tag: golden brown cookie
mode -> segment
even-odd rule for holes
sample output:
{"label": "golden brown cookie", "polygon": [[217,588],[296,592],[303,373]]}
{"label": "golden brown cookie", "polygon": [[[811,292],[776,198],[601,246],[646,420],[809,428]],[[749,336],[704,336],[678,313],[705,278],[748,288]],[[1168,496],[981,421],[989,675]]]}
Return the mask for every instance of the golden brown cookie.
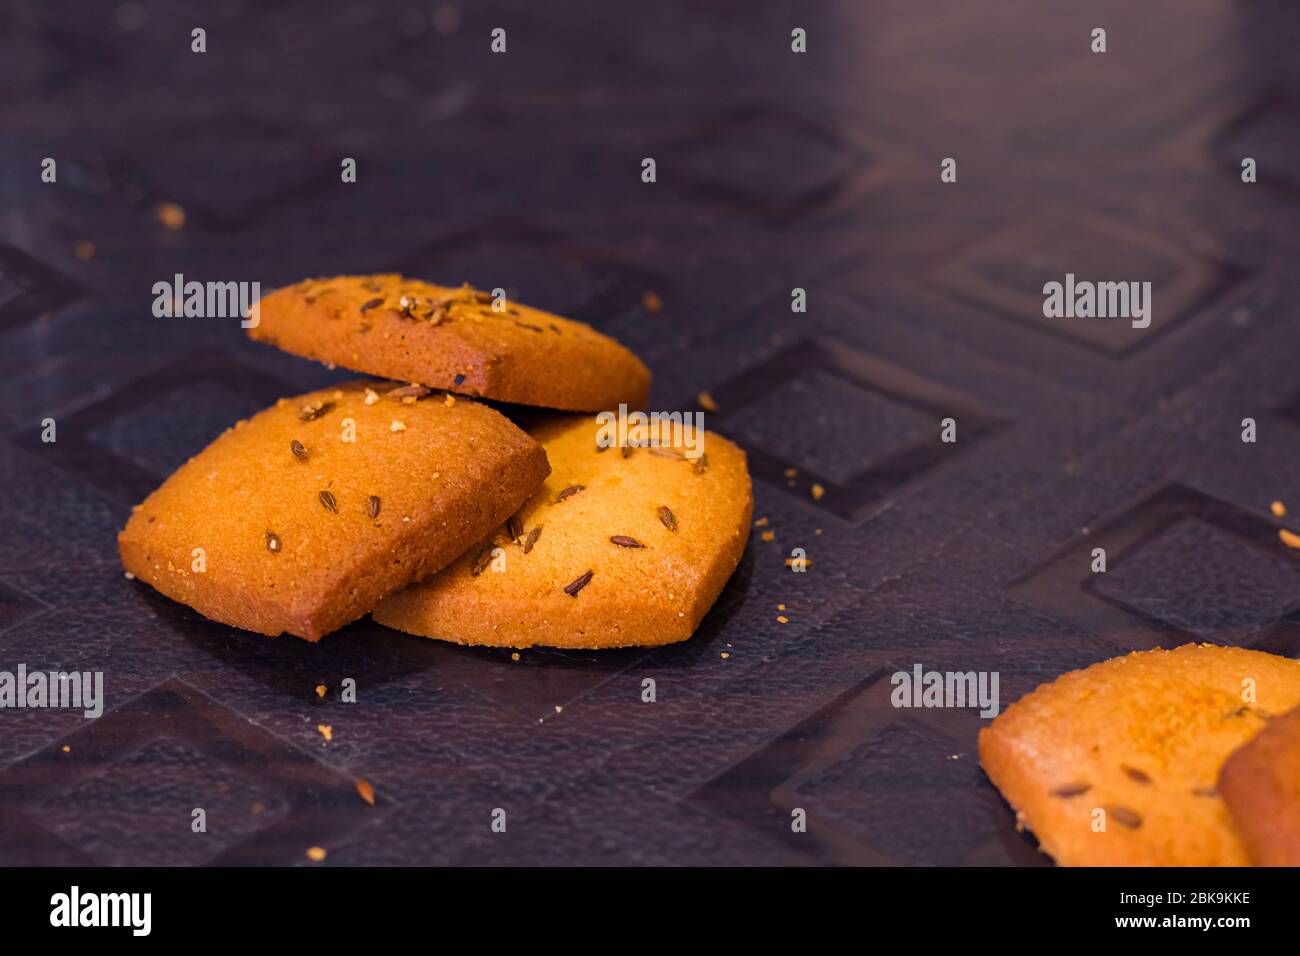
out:
{"label": "golden brown cookie", "polygon": [[575,411],[602,411],[625,403],[634,410],[643,407],[650,387],[650,372],[629,350],[587,325],[504,300],[497,312],[490,294],[467,287],[451,288],[390,274],[312,279],[276,291],[261,300],[258,324],[248,330],[251,337],[299,355],[375,375],[500,401]]}
{"label": "golden brown cookie", "polygon": [[1254,864],[1264,866],[1300,866],[1300,708],[1271,719],[1256,736],[1228,757],[1219,776],[1218,788],[1232,815],[1238,833]]}
{"label": "golden brown cookie", "polygon": [[[541,645],[574,648],[602,648],[673,643],[690,637],[736,567],[747,541],[752,507],[751,486],[743,451],[714,433],[704,436],[702,457],[687,453],[682,431],[674,428],[672,442],[660,447],[598,448],[601,427],[592,417],[557,416],[531,430],[552,461],[552,475],[509,523],[438,575],[395,594],[375,608],[374,620],[403,631],[460,643],[518,647]],[[633,442],[643,433],[633,429]]]}
{"label": "golden brown cookie", "polygon": [[492,409],[469,400],[388,383],[354,383],[285,400],[230,429],[184,465],[136,509],[118,539],[125,570],[172,598],[219,622],[271,635],[287,632],[313,641],[368,612],[383,596],[446,565],[518,507],[548,474],[548,466],[541,446]]}
{"label": "golden brown cookie", "polygon": [[1066,674],[1017,701],[979,734],[980,761],[988,775],[1016,811],[1019,823],[1033,830],[1045,852],[1064,865],[1159,866],[1245,865],[1250,862],[1226,806],[1214,786],[1226,757],[1264,728],[1267,716],[1300,705],[1300,661],[1238,648],[1188,644],[1175,649],[1133,653]]}

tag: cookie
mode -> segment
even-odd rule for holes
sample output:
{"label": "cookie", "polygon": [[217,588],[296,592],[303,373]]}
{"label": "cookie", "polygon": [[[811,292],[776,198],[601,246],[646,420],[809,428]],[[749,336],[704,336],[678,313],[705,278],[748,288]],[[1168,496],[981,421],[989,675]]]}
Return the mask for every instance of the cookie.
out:
{"label": "cookie", "polygon": [[1066,674],[1034,690],[997,717],[979,736],[980,761],[988,775],[1016,812],[1018,823],[1031,829],[1046,852],[1062,865],[1154,866],[1161,865],[1246,865],[1250,859],[1215,784],[1226,757],[1261,731],[1269,715],[1300,705],[1300,661],[1238,648],[1188,644],[1175,649],[1133,653]]}
{"label": "cookie", "polygon": [[365,614],[384,596],[446,565],[510,514],[533,493],[549,471],[542,447],[494,410],[469,400],[393,384],[356,382],[282,401],[228,430],[177,471],[136,509],[118,539],[125,570],[164,594],[216,621],[272,636],[285,632],[313,641]]}
{"label": "cookie", "polygon": [[1237,831],[1253,862],[1263,866],[1300,866],[1300,708],[1274,718],[1252,739],[1228,757],[1219,776],[1218,788],[1232,815]]}
{"label": "cookie", "polygon": [[[374,620],[406,632],[466,644],[520,647],[536,645],[588,649],[673,643],[690,637],[738,564],[748,537],[753,502],[744,452],[718,434],[704,434],[702,457],[687,451],[682,429],[673,429],[671,442],[658,447],[600,448],[601,425],[591,417],[555,416],[532,430],[552,462],[552,476],[507,524],[441,573],[394,595],[375,608]],[[628,434],[632,442],[640,440],[637,428]]]}
{"label": "cookie", "polygon": [[497,312],[491,294],[467,287],[451,288],[389,274],[307,280],[274,292],[261,300],[258,324],[248,330],[251,337],[291,353],[375,375],[499,401],[574,411],[602,411],[624,403],[636,410],[644,405],[652,378],[647,368],[629,350],[585,324],[503,300]]}

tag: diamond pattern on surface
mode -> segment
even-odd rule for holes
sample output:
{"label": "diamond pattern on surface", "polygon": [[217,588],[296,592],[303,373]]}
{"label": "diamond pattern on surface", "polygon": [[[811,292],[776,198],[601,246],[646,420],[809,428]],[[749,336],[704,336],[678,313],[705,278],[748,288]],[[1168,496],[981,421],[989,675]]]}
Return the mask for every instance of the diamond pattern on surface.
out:
{"label": "diamond pattern on surface", "polygon": [[[871,156],[841,132],[792,114],[761,108],[742,111],[710,127],[694,132],[671,152],[681,156],[682,175],[695,186],[701,197],[726,203],[782,225],[830,207],[861,189],[873,165]],[[677,175],[667,167],[658,173],[662,180]]]}
{"label": "diamond pattern on surface", "polygon": [[[0,850],[9,864],[28,865],[57,858],[107,865],[237,864],[255,861],[299,862],[306,848],[343,835],[359,825],[368,808],[358,800],[352,780],[305,755],[182,682],[171,680],[86,724],[67,738],[67,750],[53,745],[0,771]],[[207,810],[207,833],[195,833],[191,828],[195,806]],[[31,841],[34,830],[42,834],[40,842]]]}
{"label": "diamond pattern on surface", "polygon": [[[773,391],[729,418],[731,431],[747,447],[760,447],[786,460],[802,462],[805,467],[842,485],[852,481],[854,476],[881,461],[924,442],[935,431],[935,423],[920,410],[895,401],[825,369],[816,368],[783,383]],[[798,419],[798,428],[788,427],[792,415]]]}
{"label": "diamond pattern on surface", "polygon": [[[1228,266],[1208,261],[1140,228],[1089,212],[1054,206],[1024,221],[980,239],[932,273],[931,279],[951,296],[1116,358],[1148,345],[1197,312],[1203,310],[1241,280],[1243,275]],[[1078,282],[1151,282],[1150,326],[1136,329],[1129,318],[1045,317],[1043,285],[1053,281],[1064,284],[1068,273]]]}
{"label": "diamond pattern on surface", "polygon": [[[1120,645],[1137,647],[1174,646],[1195,640],[1252,646],[1267,627],[1273,625],[1300,601],[1300,558],[1280,544],[1275,524],[1182,485],[1168,485],[1086,535],[1009,587],[1013,596],[1048,609]],[[1105,549],[1107,572],[1094,574],[1091,570],[1096,548]]]}
{"label": "diamond pattern on surface", "polygon": [[[713,391],[721,410],[706,415],[707,424],[737,438],[747,450],[751,472],[760,479],[806,494],[815,483],[825,490],[817,505],[843,517],[859,518],[879,500],[949,458],[997,434],[1006,424],[972,399],[900,367],[833,341],[803,341]],[[957,420],[959,442],[943,443],[941,421],[950,417]],[[867,419],[853,419],[843,414],[846,409],[866,415]]]}
{"label": "diamond pattern on surface", "polygon": [[10,627],[42,609],[46,606],[18,589],[11,586],[0,580],[0,634]]}
{"label": "diamond pattern on surface", "polygon": [[1214,139],[1211,150],[1224,168],[1240,183],[1242,159],[1249,157],[1256,160],[1257,184],[1273,186],[1300,196],[1300,174],[1293,159],[1300,151],[1300,101],[1284,94],[1276,93],[1263,99],[1225,126]]}
{"label": "diamond pattern on surface", "polygon": [[[43,445],[38,434],[28,429],[14,436],[16,443],[40,451],[50,462],[114,498],[133,503],[143,500],[167,475],[171,467],[197,453],[238,417],[221,418],[212,390],[237,397],[228,412],[260,409],[295,391],[279,380],[246,366],[222,352],[201,350],[173,358],[167,365],[58,420],[58,442]],[[156,428],[166,428],[173,438],[194,443],[188,446],[165,445]]]}
{"label": "diamond pattern on surface", "polygon": [[1236,630],[1251,631],[1275,622],[1300,602],[1300,564],[1288,557],[1279,542],[1272,552],[1197,518],[1187,518],[1174,523],[1154,538],[1140,544],[1096,579],[1092,589],[1106,598],[1187,631],[1212,639]]}
{"label": "diamond pattern on surface", "polygon": [[[907,806],[948,789],[973,789],[979,780],[978,760],[971,745],[960,742],[979,721],[964,711],[923,711],[895,709],[890,700],[889,669],[878,671],[848,690],[785,733],[691,793],[688,800],[713,812],[745,820],[749,825],[820,862],[854,865],[877,865],[908,861],[954,865],[965,861],[995,839],[998,805],[988,792],[963,804],[961,816],[929,823],[919,829]],[[806,812],[807,833],[797,833],[790,827],[797,809]],[[944,828],[944,840],[929,840],[935,826]],[[899,826],[900,819],[911,819],[909,826]]]}
{"label": "diamond pattern on surface", "polygon": [[38,318],[78,299],[84,293],[79,285],[38,261],[25,252],[8,245],[0,245],[0,332]]}

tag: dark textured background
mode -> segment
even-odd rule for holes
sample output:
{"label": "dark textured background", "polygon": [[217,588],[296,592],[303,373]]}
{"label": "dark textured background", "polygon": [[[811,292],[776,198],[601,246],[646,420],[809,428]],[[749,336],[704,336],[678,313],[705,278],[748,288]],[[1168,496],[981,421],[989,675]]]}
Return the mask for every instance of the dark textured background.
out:
{"label": "dark textured background", "polygon": [[[140,29],[122,30],[114,3],[60,1],[0,6],[0,665],[104,670],[109,711],[97,722],[61,711],[0,711],[0,861],[7,863],[300,863],[313,843],[329,849],[328,863],[1045,863],[976,765],[974,712],[892,710],[887,674],[900,667],[1000,671],[1004,704],[1059,672],[1129,650],[1201,638],[1300,653],[1300,561],[1278,544],[1270,500],[1300,504],[1300,347],[1294,259],[1300,248],[1300,16],[1292,3],[1171,0],[1080,5],[1066,2],[616,3],[435,3],[147,2]],[[655,370],[654,408],[685,408],[706,388],[723,406],[711,422],[751,451],[757,507],[776,540],[754,539],[738,573],[692,642],[647,653],[507,653],[443,646],[359,623],[315,646],[218,627],[122,578],[114,537],[133,503],[228,424],[274,399],[342,375],[247,342],[231,320],[153,319],[151,284],[172,275],[281,284],[309,275],[376,270],[512,288],[523,301],[589,321],[636,349]],[[1156,283],[1151,329],[1041,318],[1041,282],[1066,273]],[[361,701],[313,703],[313,684],[356,678]],[[153,213],[162,201],[185,208],[185,228],[169,232]],[[939,445],[937,420],[959,418],[959,444]],[[814,558],[807,575],[783,567],[793,546]],[[1104,579],[1087,571],[1094,546],[1112,555]],[[1107,27],[1110,53],[1089,53],[1091,27]],[[208,54],[189,53],[189,28],[208,29]],[[789,833],[790,808],[808,808],[809,833]],[[488,53],[492,27],[508,29],[508,55]],[[339,183],[341,157],[358,158],[359,183]],[[809,54],[789,52],[791,27],[809,30]],[[791,287],[808,289],[809,313],[791,315]],[[374,782],[376,807],[356,798],[354,776]],[[958,184],[939,183],[943,156],[958,158]],[[1260,183],[1240,183],[1244,155],[1259,160]],[[207,808],[209,833],[189,833],[192,807]],[[640,183],[641,157],[657,158],[659,183]],[[42,157],[58,159],[58,184],[39,182]],[[505,836],[488,831],[494,806],[510,813]],[[57,445],[38,440],[43,417],[58,419]],[[1239,441],[1244,416],[1259,420],[1258,444]],[[657,679],[658,703],[639,702],[645,676]]]}

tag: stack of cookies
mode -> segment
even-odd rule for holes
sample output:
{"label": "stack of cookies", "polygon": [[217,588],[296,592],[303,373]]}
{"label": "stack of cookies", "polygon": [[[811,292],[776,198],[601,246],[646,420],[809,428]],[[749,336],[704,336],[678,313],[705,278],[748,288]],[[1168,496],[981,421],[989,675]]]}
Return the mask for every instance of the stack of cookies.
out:
{"label": "stack of cookies", "polygon": [[630,351],[591,327],[474,290],[380,275],[304,281],[263,298],[251,337],[295,354],[377,376],[287,399],[230,428],[135,508],[118,542],[127,574],[221,623],[269,635],[288,633],[313,641],[370,612],[381,623],[410,633],[468,644],[589,648],[664,644],[689,638],[735,569],[747,541],[753,499],[744,453],[717,434],[693,435],[680,426],[651,435],[624,428],[622,446],[610,448],[604,411],[644,406],[651,373]]}

